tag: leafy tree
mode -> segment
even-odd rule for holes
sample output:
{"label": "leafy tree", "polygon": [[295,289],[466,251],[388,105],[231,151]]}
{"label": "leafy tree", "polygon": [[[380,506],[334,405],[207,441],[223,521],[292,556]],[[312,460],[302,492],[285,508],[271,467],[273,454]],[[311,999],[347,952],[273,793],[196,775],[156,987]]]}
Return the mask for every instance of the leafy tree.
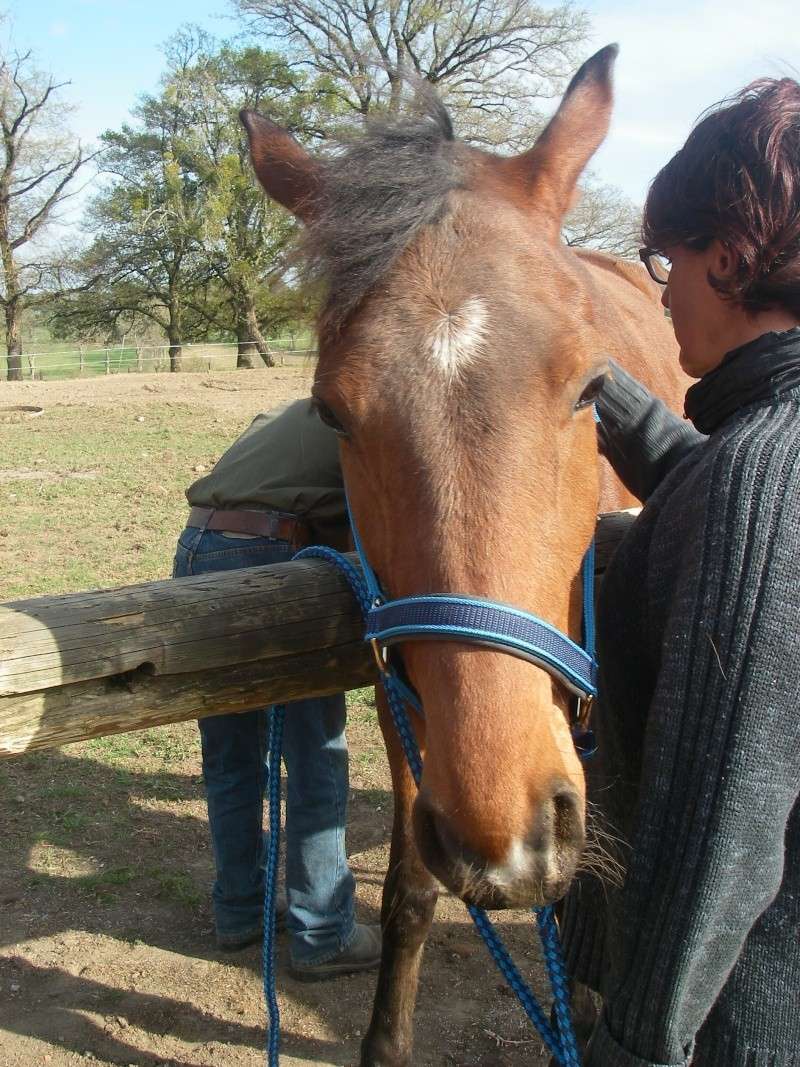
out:
{"label": "leafy tree", "polygon": [[31,52],[20,53],[8,51],[0,57],[0,134],[2,138],[0,161],[0,302],[4,314],[8,380],[19,380],[22,376],[21,322],[24,312],[35,300],[50,274],[58,270],[53,254],[42,247],[42,240],[58,209],[75,191],[74,180],[89,158],[64,128],[65,106],[59,100],[58,90],[65,85],[37,71]]}
{"label": "leafy tree", "polygon": [[258,0],[233,0],[234,5],[253,31],[286,52],[293,64],[327,78],[348,112],[362,117],[378,108],[399,109],[408,76],[432,83],[457,117],[462,134],[485,144],[529,145],[541,124],[540,102],[560,92],[565,77],[575,68],[578,49],[587,38],[588,20],[570,1],[548,9],[528,0]]}
{"label": "leafy tree", "polygon": [[96,237],[78,264],[79,275],[86,279],[85,292],[62,302],[55,313],[55,323],[64,329],[91,331],[100,327],[120,329],[123,323],[146,318],[165,331],[169,344],[170,370],[179,370],[186,323],[186,304],[189,291],[207,279],[208,272],[198,260],[201,192],[197,176],[186,166],[182,149],[186,134],[185,111],[178,86],[168,85],[158,97],[146,97],[134,111],[135,123],[103,134],[102,169],[109,180],[103,191],[94,199],[87,214],[87,227]]}
{"label": "leafy tree", "polygon": [[263,331],[272,332],[304,311],[304,297],[291,283],[290,251],[296,227],[294,219],[266,198],[253,178],[247,139],[238,116],[243,107],[263,110],[307,143],[335,116],[337,105],[324,79],[312,80],[292,69],[284,58],[256,47],[217,46],[203,32],[189,29],[176,34],[168,48],[170,67],[168,85],[174,84],[185,104],[187,133],[182,146],[184,162],[196,176],[201,190],[201,247],[215,284],[207,291],[217,299],[194,305],[213,327],[233,329],[238,341],[239,365],[250,365],[257,356],[270,366],[272,361]]}
{"label": "leafy tree", "polygon": [[267,110],[303,140],[316,137],[331,96],[323,85],[291,70],[284,59],[255,47],[241,48],[215,42],[199,29],[187,28],[167,42],[167,68],[159,94],[145,97],[134,112],[136,123],[104,134],[103,168],[112,180],[91,206],[90,223],[96,238],[78,265],[85,292],[65,295],[54,315],[54,328],[63,334],[127,329],[138,319],[147,318],[160,325],[169,338],[171,370],[179,370],[181,342],[190,338],[234,335],[238,342],[238,366],[252,366],[255,359],[273,365],[265,334],[305,313],[305,297],[293,285],[288,249],[294,233],[295,220],[265,198],[253,178],[246,136],[237,115],[243,106]]}

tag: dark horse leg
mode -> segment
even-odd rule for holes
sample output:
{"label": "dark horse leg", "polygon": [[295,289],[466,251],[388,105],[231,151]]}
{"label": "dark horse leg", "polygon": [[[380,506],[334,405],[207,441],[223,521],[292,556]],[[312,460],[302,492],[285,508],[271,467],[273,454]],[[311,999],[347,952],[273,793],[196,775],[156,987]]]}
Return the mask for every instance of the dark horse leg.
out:
{"label": "dark horse leg", "polygon": [[378,693],[378,705],[380,722],[386,743],[394,792],[394,815],[389,868],[384,884],[381,919],[383,941],[381,962],[371,1021],[361,1047],[361,1067],[408,1067],[412,1062],[413,1016],[422,951],[432,919],[438,892],[437,882],[423,865],[414,843],[411,816],[416,789],[382,694]]}

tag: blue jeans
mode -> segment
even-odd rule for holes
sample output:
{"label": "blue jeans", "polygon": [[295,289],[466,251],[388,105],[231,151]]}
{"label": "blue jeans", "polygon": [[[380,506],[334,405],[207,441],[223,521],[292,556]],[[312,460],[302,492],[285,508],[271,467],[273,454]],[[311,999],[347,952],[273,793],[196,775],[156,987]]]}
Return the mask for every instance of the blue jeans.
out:
{"label": "blue jeans", "polygon": [[[286,823],[286,879],[292,959],[298,963],[320,963],[338,954],[354,937],[354,880],[346,861],[345,830],[349,787],[344,694],[293,702],[287,706],[282,752],[288,780]],[[228,935],[246,935],[259,927],[263,908],[265,845],[263,810],[268,711],[262,710],[200,718],[203,769],[216,874],[212,897],[217,932]],[[292,557],[289,542],[263,537],[241,539],[195,528],[186,528],[179,538],[172,577],[176,577],[284,562]]]}

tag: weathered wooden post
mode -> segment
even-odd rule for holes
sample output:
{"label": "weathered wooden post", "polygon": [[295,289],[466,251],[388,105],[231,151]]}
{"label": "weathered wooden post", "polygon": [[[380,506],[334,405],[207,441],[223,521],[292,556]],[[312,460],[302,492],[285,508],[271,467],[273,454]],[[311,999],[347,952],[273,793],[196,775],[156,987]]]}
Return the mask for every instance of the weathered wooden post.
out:
{"label": "weathered wooden post", "polygon": [[123,732],[210,714],[235,711],[362,686],[375,679],[372,657],[362,640],[362,625],[358,608],[343,577],[323,561],[310,560],[126,587],[12,602],[0,606],[0,757],[110,733]]}
{"label": "weathered wooden post", "polygon": [[[364,643],[361,615],[344,577],[322,560],[306,560],[126,587],[17,601],[0,605],[0,757],[99,736],[346,690],[369,684],[377,680],[372,654]],[[600,517],[597,530],[596,570],[600,575],[633,514],[622,512]]]}

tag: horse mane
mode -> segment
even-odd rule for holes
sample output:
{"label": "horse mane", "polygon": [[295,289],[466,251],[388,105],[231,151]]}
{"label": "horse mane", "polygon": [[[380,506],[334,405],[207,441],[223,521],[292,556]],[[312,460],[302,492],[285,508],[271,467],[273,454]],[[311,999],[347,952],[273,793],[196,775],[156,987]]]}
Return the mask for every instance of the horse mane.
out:
{"label": "horse mane", "polygon": [[369,120],[357,138],[339,141],[333,153],[321,161],[321,194],[303,240],[304,257],[311,282],[322,283],[326,298],[320,320],[324,330],[337,332],[368,292],[381,280],[423,227],[439,222],[446,214],[448,194],[463,184],[463,157],[448,111],[432,88],[417,86],[415,114],[399,118]]}

